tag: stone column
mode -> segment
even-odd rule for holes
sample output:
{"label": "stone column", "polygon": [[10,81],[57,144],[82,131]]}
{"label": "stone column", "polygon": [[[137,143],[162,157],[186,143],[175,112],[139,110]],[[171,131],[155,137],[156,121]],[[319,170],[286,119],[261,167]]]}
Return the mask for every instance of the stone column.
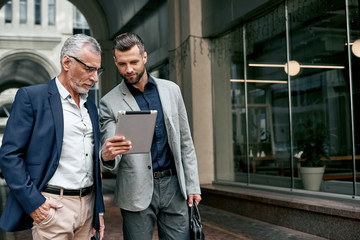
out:
{"label": "stone column", "polygon": [[169,22],[169,37],[170,79],[178,84],[181,89],[187,110],[197,155],[200,179],[201,184],[210,183],[214,180],[214,158],[213,135],[212,96],[211,63],[209,49],[209,40],[202,38],[202,31],[201,20],[202,22],[201,0],[168,0]]}

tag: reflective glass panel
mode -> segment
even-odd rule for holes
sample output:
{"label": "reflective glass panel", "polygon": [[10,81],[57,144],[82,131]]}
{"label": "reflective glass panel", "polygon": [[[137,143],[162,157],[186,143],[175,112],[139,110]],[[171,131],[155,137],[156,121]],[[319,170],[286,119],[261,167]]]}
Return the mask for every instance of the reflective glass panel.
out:
{"label": "reflective glass panel", "polygon": [[356,161],[353,163],[353,167],[355,173],[356,195],[360,195],[360,139],[360,127],[358,123],[360,122],[360,111],[357,105],[360,100],[360,71],[359,73],[360,65],[360,20],[359,1],[353,0],[349,0],[349,19],[350,41],[350,53],[351,65],[352,91],[352,95],[354,106],[353,110],[354,118],[354,133],[355,153],[355,157]]}
{"label": "reflective glass panel", "polygon": [[[216,179],[220,181],[231,181],[270,186],[275,186],[351,195],[359,195],[359,187],[355,187],[360,176],[360,129],[356,124],[360,118],[356,105],[358,101],[360,89],[359,79],[360,59],[360,26],[358,1],[349,0],[349,32],[347,30],[345,4],[345,0],[334,0],[330,2],[325,0],[290,0],[273,8],[266,13],[238,26],[235,30],[212,41],[212,55],[214,84]],[[318,167],[322,172],[317,187],[307,185],[305,167]],[[347,33],[350,33],[350,43],[348,44]],[[352,128],[352,115],[354,119]]]}
{"label": "reflective glass panel", "polygon": [[246,25],[246,56],[247,62],[245,66],[247,70],[248,117],[250,172],[250,183],[271,185],[273,186],[290,187],[291,167],[289,155],[289,109],[287,75],[283,68],[287,60],[286,53],[286,39],[285,10],[284,5],[280,5],[269,13],[253,21]]}
{"label": "reflective glass panel", "polygon": [[35,23],[36,25],[40,25],[41,23],[41,0],[35,0],[34,5],[35,3]]}
{"label": "reflective glass panel", "polygon": [[48,0],[48,25],[52,26],[55,25],[56,9],[55,4],[55,0]]}
{"label": "reflective glass panel", "polygon": [[[351,138],[349,80],[347,58],[345,4],[344,0],[334,0],[330,2],[325,0],[311,1],[289,1],[290,54],[292,63],[299,67],[299,72],[291,77],[293,130],[294,153],[298,153],[296,160],[296,181],[301,182],[303,189],[348,194],[353,194],[353,180],[352,176],[353,166]],[[310,167],[324,168],[324,174],[319,176],[319,185],[312,185],[316,180],[307,181],[307,171]]]}
{"label": "reflective glass panel", "polygon": [[5,4],[5,23],[11,23],[12,21],[12,1],[10,0]]}
{"label": "reflective glass panel", "polygon": [[27,22],[27,0],[20,0],[20,24],[26,24]]}

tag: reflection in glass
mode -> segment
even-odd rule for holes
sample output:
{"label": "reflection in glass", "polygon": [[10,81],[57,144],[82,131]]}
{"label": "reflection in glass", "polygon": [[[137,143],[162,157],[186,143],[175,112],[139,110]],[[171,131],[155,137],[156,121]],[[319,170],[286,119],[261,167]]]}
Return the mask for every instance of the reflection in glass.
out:
{"label": "reflection in glass", "polygon": [[354,161],[352,167],[355,171],[356,175],[354,177],[356,181],[355,188],[356,192],[359,197],[360,193],[360,138],[360,127],[358,123],[360,122],[360,111],[358,105],[360,98],[360,70],[360,61],[359,54],[355,54],[359,51],[360,28],[360,22],[359,1],[355,0],[349,0],[349,18],[350,44],[353,43],[352,48],[352,54],[350,54],[351,64],[351,74],[353,82],[352,87],[352,97],[354,105],[353,111],[354,125],[354,140],[356,161]]}
{"label": "reflection in glass", "polygon": [[[360,122],[360,113],[355,103],[360,102],[360,84],[359,80],[360,59],[356,53],[356,40],[360,39],[359,12],[358,1],[349,0],[351,51],[352,56],[348,57],[346,32],[345,1],[341,0],[328,1],[322,0],[301,1],[297,0],[286,1],[288,15],[285,19],[285,4],[280,5],[265,14],[242,25],[232,32],[213,41],[213,64],[214,80],[214,97],[216,133],[216,180],[222,180],[303,189],[299,168],[305,160],[301,156],[301,144],[307,137],[301,127],[307,121],[321,123],[325,128],[328,137],[330,160],[324,161],[325,171],[320,191],[352,195],[359,191],[359,187],[354,189],[355,184],[360,178],[360,127],[356,124],[352,130],[350,115],[354,112],[354,123]],[[356,157],[352,156],[353,147],[351,139],[355,135],[355,143]],[[226,128],[228,122],[232,123],[232,133],[228,132]],[[226,142],[228,137],[231,141],[231,148],[220,142]],[[356,106],[352,109],[350,100],[352,96]],[[231,101],[231,108],[227,106],[226,95]],[[349,83],[350,74],[353,80],[353,87]],[[231,115],[231,120],[223,116],[227,114]],[[231,155],[226,155],[226,150],[230,151]],[[227,161],[228,156],[234,161]],[[296,157],[290,156],[292,151]],[[226,94],[226,88],[231,90]]]}
{"label": "reflection in glass", "polygon": [[41,25],[41,0],[35,0],[34,5],[35,3],[35,25]]}
{"label": "reflection in glass", "polygon": [[5,23],[12,23],[12,1],[10,0],[5,4]]}
{"label": "reflection in glass", "polygon": [[48,24],[49,26],[53,26],[55,25],[56,9],[55,4],[55,0],[48,0]]}
{"label": "reflection in glass", "polygon": [[20,24],[26,24],[27,22],[27,0],[20,0]]}
{"label": "reflection in glass", "polygon": [[[289,140],[289,111],[287,98],[282,98],[288,96],[287,79],[287,75],[284,70],[285,65],[280,63],[286,63],[286,46],[284,12],[284,5],[281,5],[272,12],[263,16],[247,25],[246,50],[246,56],[248,64],[246,66],[248,74],[246,78],[255,81],[247,83],[248,105],[249,148],[253,154],[250,158],[250,183],[286,187],[290,187],[290,178],[292,173],[289,151],[290,147]],[[259,130],[263,133],[261,138],[259,138]],[[268,67],[269,64],[277,67]],[[258,67],[253,65],[258,63]]]}
{"label": "reflection in glass", "polygon": [[[348,75],[345,68],[341,69],[324,68],[302,68],[300,75],[292,78],[291,84],[292,94],[292,109],[294,137],[294,146],[297,151],[302,151],[300,143],[306,140],[302,127],[306,121],[321,123],[326,127],[330,147],[329,152],[331,160],[324,163],[325,169],[321,191],[352,194],[352,168],[351,149],[350,102]],[[346,32],[345,5],[344,1],[339,0],[327,5],[325,1],[317,1],[318,4],[326,4],[316,11],[314,6],[309,3],[305,11],[312,14],[301,17],[300,12],[294,5],[289,5],[290,39],[296,39],[302,43],[292,42],[290,51],[292,58],[305,65],[346,66]],[[302,161],[298,160],[296,167],[301,167]]]}

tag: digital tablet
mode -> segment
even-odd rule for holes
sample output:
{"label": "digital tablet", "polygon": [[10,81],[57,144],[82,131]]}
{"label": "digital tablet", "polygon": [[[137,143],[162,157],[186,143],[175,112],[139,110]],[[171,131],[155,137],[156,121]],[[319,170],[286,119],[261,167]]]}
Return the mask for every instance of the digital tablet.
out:
{"label": "digital tablet", "polygon": [[150,153],[151,147],[154,131],[157,113],[157,110],[144,110],[142,111],[119,111],[118,114],[115,135],[121,136],[125,136],[126,140],[130,140],[132,144],[132,149],[124,154],[137,153]]}

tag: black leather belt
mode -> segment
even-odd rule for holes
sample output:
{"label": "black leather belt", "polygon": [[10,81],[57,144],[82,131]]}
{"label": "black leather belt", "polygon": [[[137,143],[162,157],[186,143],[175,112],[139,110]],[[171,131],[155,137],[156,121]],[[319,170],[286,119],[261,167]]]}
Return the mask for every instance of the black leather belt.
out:
{"label": "black leather belt", "polygon": [[172,169],[167,169],[169,170],[159,171],[153,172],[153,175],[155,179],[161,178],[163,177],[167,177],[176,175],[176,171]]}
{"label": "black leather belt", "polygon": [[[75,190],[63,189],[63,195],[70,196],[81,196],[79,197],[85,196],[89,194],[93,191],[93,186],[91,186],[89,187],[84,188],[77,190]],[[47,186],[42,190],[45,192],[52,194],[60,195],[61,193],[61,188],[59,188],[53,187]]]}

